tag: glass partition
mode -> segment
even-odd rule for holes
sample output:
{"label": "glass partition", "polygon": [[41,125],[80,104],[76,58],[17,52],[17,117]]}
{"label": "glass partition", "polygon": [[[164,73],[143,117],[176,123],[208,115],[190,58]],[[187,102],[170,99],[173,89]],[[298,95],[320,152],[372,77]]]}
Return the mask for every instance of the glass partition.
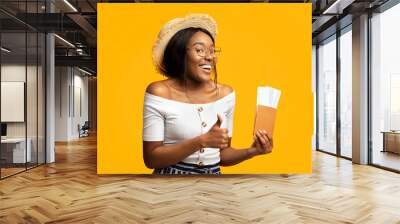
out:
{"label": "glass partition", "polygon": [[351,25],[341,32],[340,41],[340,105],[340,151],[341,155],[348,158],[352,158],[352,36]]}
{"label": "glass partition", "polygon": [[0,178],[4,178],[36,166],[45,163],[45,61],[46,57],[45,48],[46,41],[45,34],[16,18],[25,14],[23,13],[42,13],[45,1],[0,1],[0,7],[15,10],[15,13],[6,13],[0,10],[0,44],[1,50],[0,65],[1,69],[0,78],[1,84],[0,88],[1,96],[0,114],[1,128],[0,161]]}
{"label": "glass partition", "polygon": [[399,61],[400,55],[400,31],[397,24],[400,20],[400,4],[399,4],[381,13],[373,15],[371,22],[372,45],[371,53],[372,64],[371,79],[371,127],[372,147],[371,162],[376,165],[400,171],[400,77],[400,65]]}
{"label": "glass partition", "polygon": [[336,154],[336,36],[333,36],[319,45],[318,50],[318,103],[318,149],[327,152]]}
{"label": "glass partition", "polygon": [[3,32],[1,35],[1,84],[1,121],[3,128],[1,143],[1,175],[4,177],[26,170],[26,162],[30,162],[31,154],[30,147],[30,142],[26,140],[27,127],[26,116],[26,96],[27,84],[26,80],[27,75],[26,56],[26,32],[11,32],[7,33]]}

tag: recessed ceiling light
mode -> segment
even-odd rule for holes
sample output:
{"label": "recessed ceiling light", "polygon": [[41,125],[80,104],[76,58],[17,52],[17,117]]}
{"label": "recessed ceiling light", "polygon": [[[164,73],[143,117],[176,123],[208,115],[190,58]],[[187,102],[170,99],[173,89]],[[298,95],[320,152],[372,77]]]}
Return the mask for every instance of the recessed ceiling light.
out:
{"label": "recessed ceiling light", "polygon": [[88,75],[92,76],[93,74],[89,72],[78,67],[78,70]]}
{"label": "recessed ceiling light", "polygon": [[60,36],[56,34],[53,35],[65,43],[73,48],[75,48],[75,45],[74,45],[70,42]]}
{"label": "recessed ceiling light", "polygon": [[344,9],[354,2],[356,0],[337,0],[331,4],[327,9],[326,8],[322,14],[324,15],[329,14],[342,14]]}
{"label": "recessed ceiling light", "polygon": [[4,47],[1,47],[1,51],[3,51],[7,53],[10,53],[12,51]]}
{"label": "recessed ceiling light", "polygon": [[69,0],[64,0],[64,1],[74,12],[78,12],[78,10],[69,2],[67,1]]}

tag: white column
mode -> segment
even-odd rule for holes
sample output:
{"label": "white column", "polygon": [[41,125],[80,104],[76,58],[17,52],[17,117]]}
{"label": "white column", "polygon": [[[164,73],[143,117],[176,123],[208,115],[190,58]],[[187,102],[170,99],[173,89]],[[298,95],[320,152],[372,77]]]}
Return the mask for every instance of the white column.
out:
{"label": "white column", "polygon": [[55,147],[54,143],[55,127],[55,69],[54,71],[55,65],[55,55],[54,51],[55,51],[54,35],[50,33],[46,37],[46,59],[47,63],[46,72],[46,104],[47,102],[46,109],[46,147],[46,163],[51,163],[55,161]]}
{"label": "white column", "polygon": [[354,19],[353,18],[352,29],[352,53],[353,51],[352,60],[352,68],[353,72],[352,85],[352,96],[353,94],[352,104],[352,162],[359,164],[368,164],[368,15],[364,14],[359,17]]}
{"label": "white column", "polygon": [[316,88],[316,84],[317,86],[316,79],[316,47],[314,44],[312,47],[312,84],[313,102],[313,110],[314,116],[313,121],[314,125],[314,129],[312,137],[312,149],[315,150],[316,150],[316,116],[317,116],[316,111],[316,93],[317,95]]}
{"label": "white column", "polygon": [[[55,45],[54,34],[50,33],[46,35],[46,163],[50,163],[55,162],[55,146],[54,142],[55,130]],[[50,1],[46,1],[46,12],[54,12],[54,6]]]}
{"label": "white column", "polygon": [[72,112],[71,107],[72,101],[71,92],[72,88],[71,83],[72,85],[72,68],[64,66],[59,66],[55,68],[55,81],[56,79],[55,89],[55,141],[68,141],[72,139],[70,135],[71,129],[71,122]]}

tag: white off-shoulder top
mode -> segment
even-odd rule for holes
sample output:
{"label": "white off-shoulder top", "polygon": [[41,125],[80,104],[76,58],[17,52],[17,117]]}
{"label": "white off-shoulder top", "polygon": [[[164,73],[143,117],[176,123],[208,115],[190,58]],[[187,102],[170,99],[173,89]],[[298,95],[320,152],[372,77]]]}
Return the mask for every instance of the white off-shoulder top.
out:
{"label": "white off-shoulder top", "polygon": [[[143,120],[143,141],[162,141],[166,144],[176,144],[182,141],[196,137],[207,132],[217,122],[217,113],[224,119],[220,127],[228,129],[228,136],[232,138],[234,108],[235,104],[235,91],[216,101],[204,104],[194,104],[181,102],[168,99],[151,94],[146,92],[144,97]],[[183,160],[182,162],[201,165],[212,165],[220,162],[220,148],[205,148],[195,152]]]}

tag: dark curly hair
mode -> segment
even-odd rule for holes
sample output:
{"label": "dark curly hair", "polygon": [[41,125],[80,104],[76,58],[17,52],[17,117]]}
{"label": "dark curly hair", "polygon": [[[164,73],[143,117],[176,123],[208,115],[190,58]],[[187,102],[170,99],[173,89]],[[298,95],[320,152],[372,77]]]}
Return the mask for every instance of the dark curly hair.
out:
{"label": "dark curly hair", "polygon": [[[181,81],[186,82],[187,73],[187,45],[191,38],[194,34],[200,31],[208,35],[212,40],[214,44],[215,41],[210,32],[202,28],[187,28],[177,32],[170,40],[167,45],[165,49],[160,70],[166,76],[170,78],[175,78]],[[217,75],[216,66],[213,66],[214,70],[214,82],[217,83]]]}

